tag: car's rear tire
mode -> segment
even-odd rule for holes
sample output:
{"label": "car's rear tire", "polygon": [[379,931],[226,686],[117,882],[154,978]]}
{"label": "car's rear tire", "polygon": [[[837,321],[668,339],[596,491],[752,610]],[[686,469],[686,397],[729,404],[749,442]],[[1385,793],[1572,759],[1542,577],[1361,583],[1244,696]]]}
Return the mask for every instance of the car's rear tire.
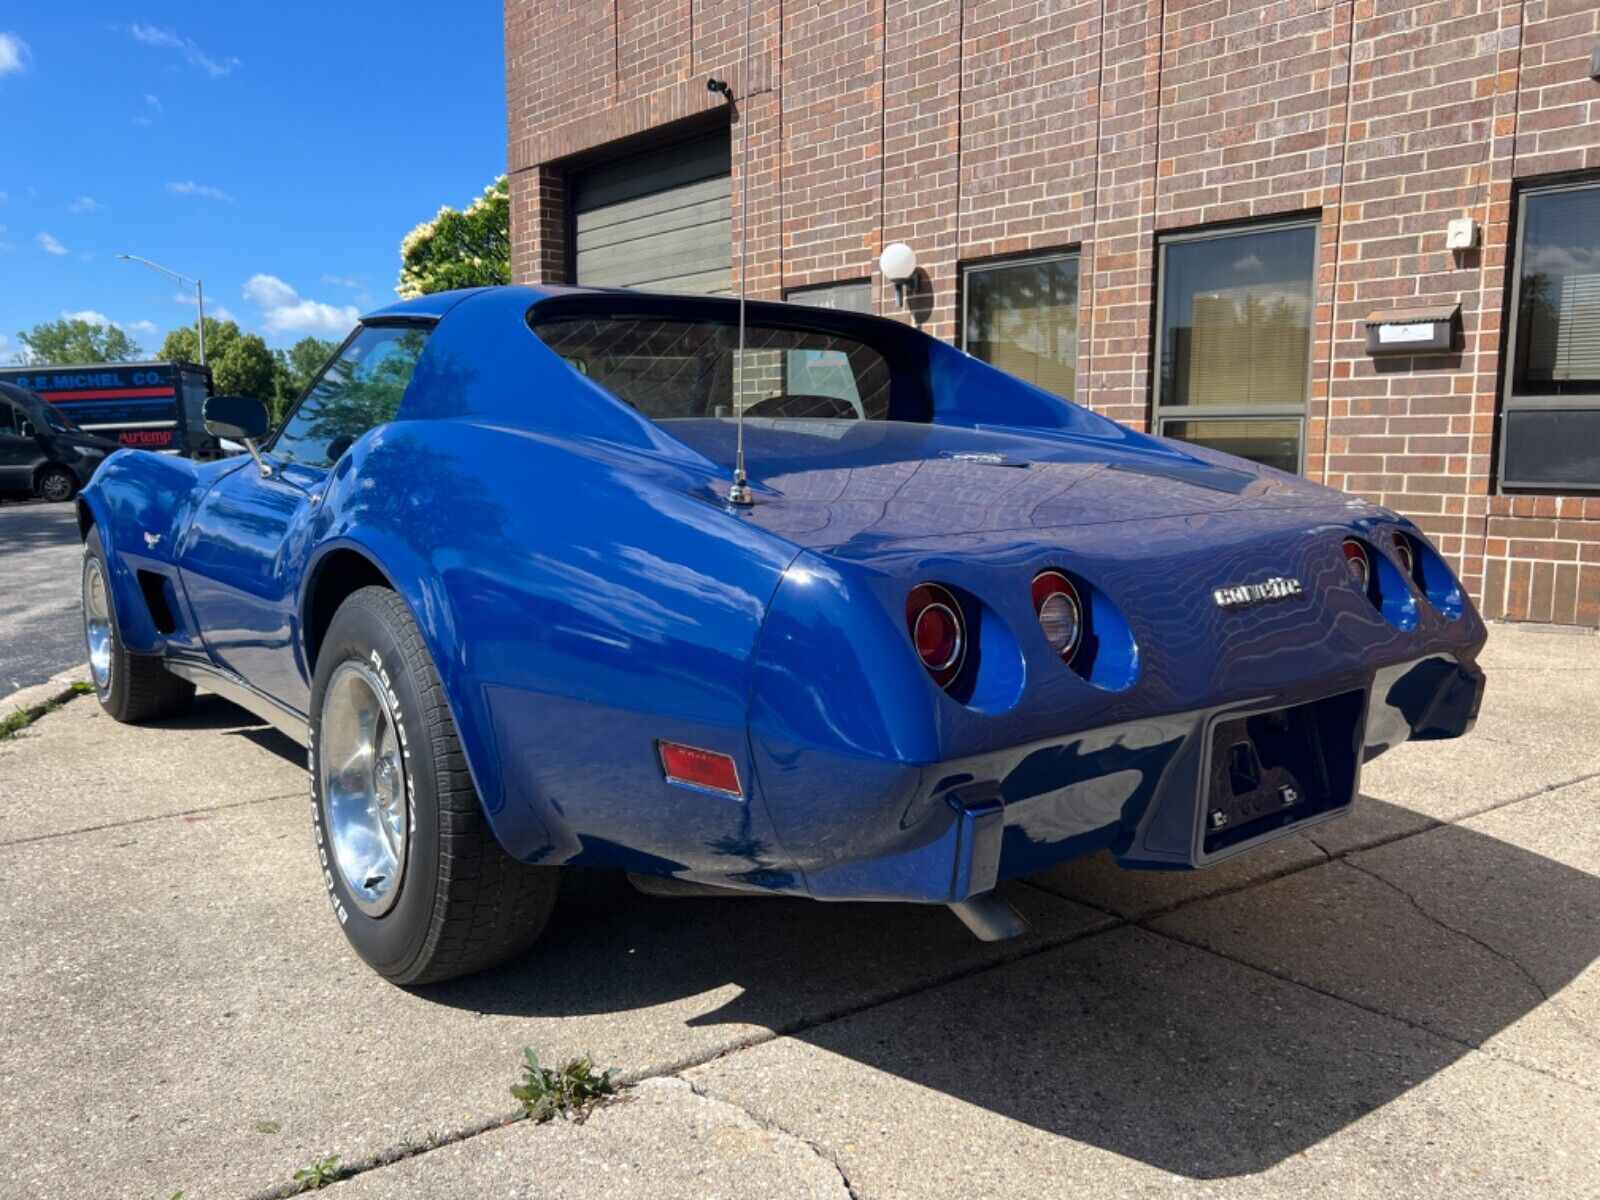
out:
{"label": "car's rear tire", "polygon": [[35,491],[40,498],[52,502],[62,502],[72,499],[78,489],[78,479],[68,468],[55,464],[44,467],[35,478]]}
{"label": "car's rear tire", "polygon": [[168,673],[159,657],[130,653],[122,642],[112,599],[109,571],[98,527],[91,527],[86,539],[82,572],[82,600],[84,627],[92,682],[102,708],[118,722],[135,723],[175,714],[188,706],[194,697],[195,685]]}
{"label": "car's rear tire", "polygon": [[311,693],[311,787],[318,854],[332,907],[355,951],[378,973],[401,986],[433,983],[486,969],[524,953],[542,932],[554,901],[559,872],[520,863],[505,853],[489,827],[471,779],[440,680],[408,608],[392,590],[372,585],[352,593],[336,611],[318,652]]}

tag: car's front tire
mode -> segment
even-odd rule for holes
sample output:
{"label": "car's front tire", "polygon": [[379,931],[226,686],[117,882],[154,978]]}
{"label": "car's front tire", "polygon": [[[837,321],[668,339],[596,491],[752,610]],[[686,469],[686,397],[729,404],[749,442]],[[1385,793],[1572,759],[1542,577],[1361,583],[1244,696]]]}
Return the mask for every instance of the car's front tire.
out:
{"label": "car's front tire", "polygon": [[40,471],[35,482],[35,490],[39,497],[50,502],[62,502],[72,499],[78,489],[78,480],[71,470],[58,464],[51,464]]}
{"label": "car's front tire", "polygon": [[440,680],[406,604],[386,587],[366,587],[350,595],[336,612],[318,654],[311,692],[311,772],[316,843],[325,887],[337,918],[356,952],[376,971],[397,985],[420,985],[477,972],[522,954],[541,934],[554,901],[558,871],[521,864],[506,854],[488,826],[461,749]]}
{"label": "car's front tire", "polygon": [[82,573],[82,608],[89,667],[96,694],[103,709],[118,722],[135,723],[181,712],[194,697],[194,685],[168,672],[159,657],[131,653],[124,647],[117,622],[110,581],[110,573],[98,527],[91,527],[86,539]]}

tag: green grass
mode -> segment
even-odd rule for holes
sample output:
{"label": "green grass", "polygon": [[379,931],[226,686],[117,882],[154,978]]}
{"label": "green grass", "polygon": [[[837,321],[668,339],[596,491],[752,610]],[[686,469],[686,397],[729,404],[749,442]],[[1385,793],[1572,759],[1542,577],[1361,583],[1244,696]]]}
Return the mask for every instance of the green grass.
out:
{"label": "green grass", "polygon": [[511,1094],[522,1104],[524,1117],[535,1122],[543,1122],[558,1116],[568,1119],[580,1119],[592,1108],[615,1091],[615,1070],[596,1071],[593,1059],[589,1057],[571,1060],[558,1069],[543,1068],[531,1047],[524,1052],[523,1082],[510,1088]]}
{"label": "green grass", "polygon": [[[17,708],[4,718],[0,718],[0,741],[5,741],[15,736],[39,718],[61,708],[69,697],[53,700],[27,708]],[[76,682],[70,685],[71,695],[80,695],[92,693],[94,689],[92,685],[84,682]]]}

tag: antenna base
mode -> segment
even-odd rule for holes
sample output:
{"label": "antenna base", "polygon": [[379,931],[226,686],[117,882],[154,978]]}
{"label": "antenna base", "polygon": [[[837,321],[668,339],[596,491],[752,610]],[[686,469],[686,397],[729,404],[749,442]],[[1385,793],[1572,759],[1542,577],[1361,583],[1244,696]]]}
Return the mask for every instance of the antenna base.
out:
{"label": "antenna base", "polygon": [[752,492],[747,484],[737,482],[730,485],[726,498],[728,504],[744,507],[753,506],[754,501]]}

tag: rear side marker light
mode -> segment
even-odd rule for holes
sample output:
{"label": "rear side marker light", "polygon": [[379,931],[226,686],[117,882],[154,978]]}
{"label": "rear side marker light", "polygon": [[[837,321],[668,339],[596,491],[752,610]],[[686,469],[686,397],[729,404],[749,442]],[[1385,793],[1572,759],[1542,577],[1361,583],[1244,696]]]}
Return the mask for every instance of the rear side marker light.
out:
{"label": "rear side marker light", "polygon": [[967,637],[964,618],[959,603],[947,589],[937,584],[923,583],[913,588],[907,598],[906,609],[907,626],[918,659],[940,688],[948,688],[959,675],[965,658]]}
{"label": "rear side marker light", "polygon": [[1064,662],[1071,663],[1082,640],[1083,610],[1077,589],[1067,577],[1059,571],[1047,570],[1034,577],[1031,588],[1033,601],[1043,634],[1051,647]]}
{"label": "rear side marker light", "polygon": [[728,755],[676,743],[661,741],[657,744],[664,777],[671,783],[736,799],[743,799],[735,761]]}
{"label": "rear side marker light", "polygon": [[1355,583],[1364,593],[1368,591],[1372,575],[1371,564],[1368,558],[1366,549],[1360,542],[1353,539],[1346,539],[1343,544],[1343,552],[1347,567]]}

